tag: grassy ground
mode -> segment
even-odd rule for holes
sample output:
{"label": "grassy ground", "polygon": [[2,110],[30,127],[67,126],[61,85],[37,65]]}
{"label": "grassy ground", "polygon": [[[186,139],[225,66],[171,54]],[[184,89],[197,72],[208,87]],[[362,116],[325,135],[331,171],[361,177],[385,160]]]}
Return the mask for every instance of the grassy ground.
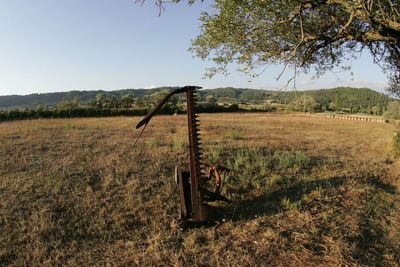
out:
{"label": "grassy ground", "polygon": [[177,225],[179,196],[172,177],[175,164],[187,166],[186,116],[159,116],[154,118],[137,146],[131,150],[130,146],[138,133],[133,127],[140,118],[59,119],[0,123],[0,266],[55,266],[59,265],[80,266],[132,266],[199,265],[203,266],[306,265],[360,265],[395,266],[400,264],[400,237],[399,164],[391,155],[394,126],[314,117],[272,114],[202,114],[200,118],[207,163],[219,163],[231,169],[230,173],[224,175],[223,194],[232,200],[231,204],[212,202],[215,222],[182,231]]}

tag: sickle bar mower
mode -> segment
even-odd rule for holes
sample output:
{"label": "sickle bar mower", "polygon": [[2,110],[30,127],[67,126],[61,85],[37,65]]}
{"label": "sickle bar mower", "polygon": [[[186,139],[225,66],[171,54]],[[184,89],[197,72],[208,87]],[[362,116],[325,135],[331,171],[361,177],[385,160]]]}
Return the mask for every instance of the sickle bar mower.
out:
{"label": "sickle bar mower", "polygon": [[[184,221],[199,222],[203,222],[208,220],[208,206],[205,202],[206,197],[208,201],[217,200],[229,201],[227,199],[219,194],[219,187],[215,193],[207,190],[203,187],[205,177],[203,177],[202,172],[205,166],[202,162],[203,158],[202,159],[198,117],[195,112],[197,98],[195,94],[196,90],[202,88],[195,86],[186,86],[175,90],[169,94],[141,121],[137,124],[136,128],[140,128],[142,126],[146,127],[150,120],[154,115],[168,100],[173,95],[181,93],[186,93],[187,101],[188,136],[189,138],[189,171],[184,170],[180,167],[176,165],[175,172],[175,177],[179,187],[181,217]],[[217,170],[213,170],[215,176],[220,178]],[[217,180],[217,185],[220,186],[220,184]]]}

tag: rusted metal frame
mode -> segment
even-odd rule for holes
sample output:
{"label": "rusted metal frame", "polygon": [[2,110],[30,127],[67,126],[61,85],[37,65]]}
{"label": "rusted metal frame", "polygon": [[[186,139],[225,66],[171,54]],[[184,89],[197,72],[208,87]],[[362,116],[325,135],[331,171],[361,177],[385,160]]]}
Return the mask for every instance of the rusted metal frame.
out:
{"label": "rusted metal frame", "polygon": [[207,205],[203,202],[204,200],[203,191],[207,191],[201,188],[201,168],[202,164],[201,161],[200,142],[197,116],[195,113],[195,99],[194,94],[196,90],[202,88],[195,86],[186,86],[177,89],[168,94],[148,115],[137,124],[136,128],[147,125],[156,112],[165,104],[172,95],[180,93],[186,92],[187,96],[187,108],[189,139],[189,159],[190,161],[189,172],[184,171],[179,167],[176,168],[175,173],[179,188],[181,201],[181,218],[188,221],[199,222],[208,221],[208,216]]}
{"label": "rusted metal frame", "polygon": [[187,187],[188,181],[188,177],[185,176],[180,166],[176,166],[175,169],[175,175],[177,184],[178,184],[180,196],[181,218],[186,220],[188,218],[189,214],[190,211],[188,206],[187,205],[188,201],[186,199],[185,192],[186,192],[185,188]]}
{"label": "rusted metal frame", "polygon": [[203,197],[202,193],[200,189],[201,184],[201,177],[200,146],[200,142],[197,116],[195,113],[195,99],[194,94],[195,90],[186,90],[187,96],[187,109],[188,121],[189,149],[190,171],[191,200],[192,208],[192,221],[198,222],[207,220],[207,214],[206,207],[203,203]]}
{"label": "rusted metal frame", "polygon": [[201,88],[202,87],[192,86],[184,86],[186,87],[179,88],[174,90],[166,96],[165,97],[165,98],[161,100],[153,110],[147,114],[145,118],[140,121],[136,126],[136,130],[137,129],[144,125],[148,123],[158,110],[160,110],[163,105],[169,100],[169,98],[176,94],[177,94],[194,90]]}

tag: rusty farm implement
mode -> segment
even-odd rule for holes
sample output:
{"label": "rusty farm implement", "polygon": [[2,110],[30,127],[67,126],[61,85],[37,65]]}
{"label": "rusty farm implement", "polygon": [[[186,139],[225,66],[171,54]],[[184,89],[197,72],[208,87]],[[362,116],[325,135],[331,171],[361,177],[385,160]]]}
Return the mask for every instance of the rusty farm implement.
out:
{"label": "rusty farm implement", "polygon": [[209,220],[208,206],[207,202],[217,200],[229,201],[226,198],[220,195],[221,185],[221,178],[219,172],[223,171],[227,171],[227,169],[218,165],[212,165],[208,170],[208,180],[214,175],[216,182],[216,187],[214,192],[207,190],[205,184],[207,179],[205,166],[201,151],[201,142],[199,130],[199,124],[198,115],[196,115],[196,91],[202,87],[194,86],[186,86],[177,89],[166,95],[154,109],[143,119],[137,124],[136,129],[144,126],[137,139],[138,139],[151,119],[155,114],[168,100],[171,96],[182,93],[186,93],[187,105],[188,132],[189,146],[189,164],[188,168],[177,166],[175,168],[175,178],[179,187],[180,201],[180,211],[182,220],[192,222],[204,222]]}

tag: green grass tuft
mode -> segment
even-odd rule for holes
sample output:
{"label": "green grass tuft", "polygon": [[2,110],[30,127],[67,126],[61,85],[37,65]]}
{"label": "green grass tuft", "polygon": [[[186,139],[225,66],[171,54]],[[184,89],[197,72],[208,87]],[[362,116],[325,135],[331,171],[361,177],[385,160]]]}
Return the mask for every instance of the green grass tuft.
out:
{"label": "green grass tuft", "polygon": [[177,151],[183,150],[185,148],[185,144],[186,144],[182,138],[174,138],[174,139],[171,145],[172,150]]}
{"label": "green grass tuft", "polygon": [[154,138],[152,138],[150,139],[145,142],[148,146],[153,147],[160,147],[164,144],[163,143],[161,140]]}
{"label": "green grass tuft", "polygon": [[281,168],[291,168],[296,166],[300,167],[304,167],[310,164],[311,161],[309,157],[302,151],[296,151],[295,153],[281,152],[275,152],[273,156],[274,161],[276,165],[276,167]]}
{"label": "green grass tuft", "polygon": [[238,130],[231,130],[227,132],[226,137],[231,139],[236,140],[241,138],[240,133]]}
{"label": "green grass tuft", "polygon": [[65,126],[67,129],[82,130],[86,129],[87,128],[83,125],[80,125],[74,124],[70,122],[67,122],[65,125]]}

